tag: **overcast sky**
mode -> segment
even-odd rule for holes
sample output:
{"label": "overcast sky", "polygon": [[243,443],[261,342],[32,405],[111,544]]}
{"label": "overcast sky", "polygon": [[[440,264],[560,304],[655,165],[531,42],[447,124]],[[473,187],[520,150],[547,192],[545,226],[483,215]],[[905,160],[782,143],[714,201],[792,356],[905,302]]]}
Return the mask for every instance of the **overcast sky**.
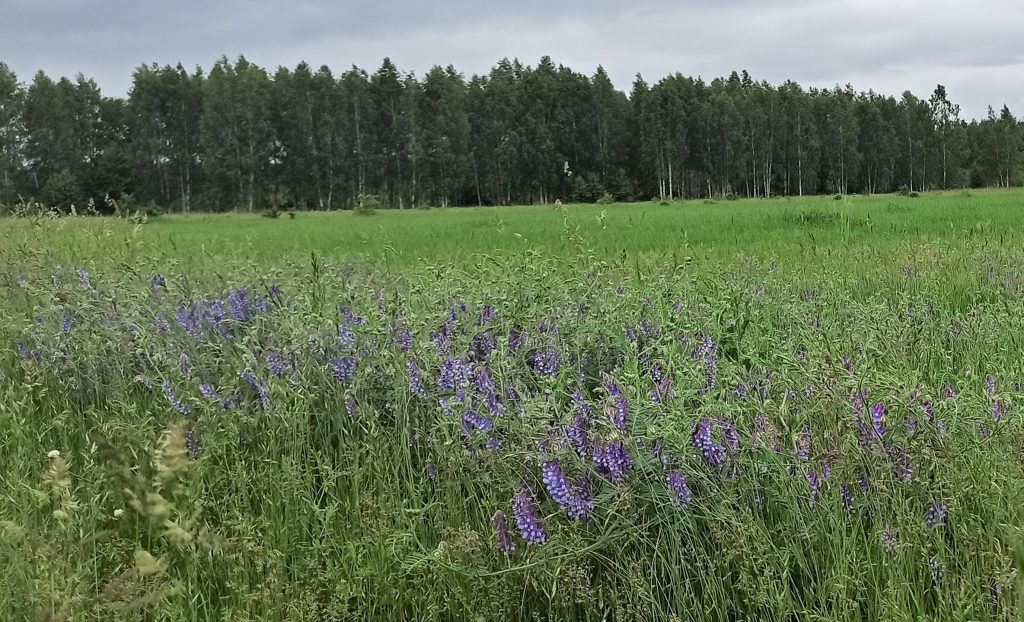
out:
{"label": "overcast sky", "polygon": [[434,64],[453,64],[467,75],[485,72],[501,57],[516,57],[532,65],[544,55],[587,74],[602,64],[619,87],[627,91],[637,71],[651,83],[674,71],[708,79],[746,68],[756,78],[778,83],[791,78],[808,87],[851,83],[855,89],[897,95],[908,88],[924,99],[941,82],[966,116],[984,116],[987,105],[1008,104],[1017,116],[1024,114],[1024,0],[637,0],[631,3],[609,0],[433,0],[374,1],[370,0],[188,0],[149,2],[144,0],[5,0],[0,32],[0,57],[27,82],[38,68],[56,76],[82,73],[97,80],[107,95],[125,95],[134,66],[154,62],[209,67],[218,57],[243,55],[270,69],[303,61],[340,71],[354,64],[372,71],[389,55],[400,68],[421,75]]}

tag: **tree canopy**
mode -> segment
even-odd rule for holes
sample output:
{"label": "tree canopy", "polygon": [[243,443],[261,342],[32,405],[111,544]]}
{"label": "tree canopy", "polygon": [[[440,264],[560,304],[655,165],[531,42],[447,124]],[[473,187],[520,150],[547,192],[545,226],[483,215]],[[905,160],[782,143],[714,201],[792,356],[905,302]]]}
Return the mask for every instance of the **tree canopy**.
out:
{"label": "tree canopy", "polygon": [[924,100],[907,91],[897,98],[838,86],[830,89],[804,88],[790,80],[779,86],[755,80],[744,71],[708,81],[675,73],[651,85],[638,75],[628,95],[615,87],[602,67],[589,77],[544,57],[534,66],[503,58],[486,74],[466,77],[453,67],[434,67],[422,77],[400,71],[388,58],[372,74],[355,66],[340,74],[303,64],[270,72],[241,57],[233,61],[224,57],[207,71],[152,64],[137,68],[127,97],[105,97],[86,76],[54,79],[40,71],[25,84],[0,62],[0,206],[35,200],[60,209],[127,197],[171,210],[349,209],[365,195],[376,195],[384,207],[495,205],[562,201],[629,200],[879,192],[1015,185],[1024,182],[1022,125],[1005,105],[979,120],[965,121],[941,84]]}

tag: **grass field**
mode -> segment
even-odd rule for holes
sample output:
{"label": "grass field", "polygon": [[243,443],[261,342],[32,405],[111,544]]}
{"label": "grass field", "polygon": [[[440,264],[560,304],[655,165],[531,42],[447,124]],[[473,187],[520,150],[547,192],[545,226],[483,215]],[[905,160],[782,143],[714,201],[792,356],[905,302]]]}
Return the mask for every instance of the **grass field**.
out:
{"label": "grass field", "polygon": [[1017,620],[1024,609],[1024,346],[1022,191],[990,192],[703,203],[467,209],[264,218],[245,215],[162,217],[143,223],[97,217],[0,221],[0,425],[0,620],[636,619],[713,620]]}

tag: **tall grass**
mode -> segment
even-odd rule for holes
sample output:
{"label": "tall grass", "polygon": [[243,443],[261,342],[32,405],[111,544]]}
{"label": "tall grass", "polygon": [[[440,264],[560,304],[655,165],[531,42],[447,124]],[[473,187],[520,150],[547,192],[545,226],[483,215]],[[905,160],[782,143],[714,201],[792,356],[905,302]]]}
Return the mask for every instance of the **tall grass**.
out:
{"label": "tall grass", "polygon": [[[970,197],[864,198],[839,206],[831,202],[454,211],[352,217],[302,214],[292,222],[243,217],[160,219],[137,228],[98,219],[4,223],[0,295],[0,451],[0,619],[90,620],[557,619],[830,619],[1019,619],[1024,551],[1024,445],[1021,441],[1024,308],[1013,194]],[[577,496],[594,501],[587,521],[570,518],[542,473],[556,460]],[[536,504],[548,541],[529,545],[519,535],[511,500],[523,489]],[[633,464],[619,481],[594,461],[595,452],[621,441]],[[693,436],[704,421],[724,453],[722,465],[710,464]],[[515,550],[501,551],[492,518],[506,514]],[[685,504],[668,486],[669,474],[682,473],[694,497]],[[446,385],[452,358],[463,361],[468,375]],[[567,430],[583,418],[589,441],[581,446]],[[617,390],[629,405],[624,426],[617,426]],[[410,380],[409,360],[421,371],[423,395]],[[339,362],[350,357],[357,363],[350,380]],[[558,370],[537,363],[557,351]]]}

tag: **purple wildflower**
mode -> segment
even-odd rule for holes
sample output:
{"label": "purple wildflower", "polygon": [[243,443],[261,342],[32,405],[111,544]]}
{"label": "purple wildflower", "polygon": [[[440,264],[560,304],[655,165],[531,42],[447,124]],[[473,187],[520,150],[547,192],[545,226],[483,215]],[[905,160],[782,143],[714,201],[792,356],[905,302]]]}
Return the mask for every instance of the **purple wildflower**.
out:
{"label": "purple wildflower", "polygon": [[201,329],[196,319],[194,309],[180,305],[176,311],[176,318],[178,325],[198,343],[203,343],[204,339]]}
{"label": "purple wildflower", "polygon": [[403,353],[409,353],[413,346],[414,338],[412,333],[406,328],[404,328],[398,332],[396,339],[400,348]]}
{"label": "purple wildflower", "polygon": [[200,391],[204,397],[212,401],[216,401],[219,399],[215,388],[211,384],[203,383],[199,385]]}
{"label": "purple wildflower", "polygon": [[893,471],[897,478],[904,482],[909,482],[913,475],[913,468],[910,456],[903,447],[896,445],[890,449],[890,458],[893,463]]}
{"label": "purple wildflower", "polygon": [[995,422],[1000,422],[1003,418],[1005,416],[1006,408],[1004,401],[1001,399],[996,399],[993,404],[992,411],[992,417]]}
{"label": "purple wildflower", "polygon": [[162,388],[171,406],[180,413],[185,414],[190,413],[190,407],[177,396],[170,381],[165,380],[162,384]]}
{"label": "purple wildflower", "polygon": [[526,488],[522,488],[513,500],[512,509],[520,534],[528,544],[543,544],[547,539],[547,535],[541,522],[537,506]]}
{"label": "purple wildflower", "polygon": [[87,290],[91,288],[90,279],[89,273],[83,268],[79,268],[77,271],[82,289]]}
{"label": "purple wildflower", "polygon": [[293,371],[292,367],[286,360],[274,353],[270,352],[263,354],[272,375],[279,378],[283,378],[289,373]]}
{"label": "purple wildflower", "polygon": [[186,449],[191,459],[196,460],[200,459],[201,447],[194,431],[192,429],[185,431],[184,435],[185,439]]}
{"label": "purple wildflower", "polygon": [[719,445],[712,440],[712,425],[710,421],[705,419],[697,424],[692,440],[693,446],[699,450],[704,458],[707,465],[713,468],[721,468],[725,460],[726,452],[725,447]]}
{"label": "purple wildflower", "polygon": [[723,420],[719,422],[719,426],[722,431],[730,449],[733,451],[738,451],[740,447],[740,438],[734,424],[728,420]]}
{"label": "purple wildflower", "polygon": [[495,512],[492,518],[492,522],[494,526],[498,542],[499,549],[504,552],[509,552],[515,549],[515,545],[512,541],[507,522],[506,515],[500,510]]}
{"label": "purple wildflower", "polygon": [[488,304],[483,306],[481,310],[481,323],[488,323],[492,322],[497,318],[497,312],[494,306]]}
{"label": "purple wildflower", "polygon": [[842,356],[843,366],[848,374],[854,374],[854,367],[851,359],[849,355],[844,353]]}
{"label": "purple wildflower", "polygon": [[422,397],[426,396],[426,392],[423,386],[419,368],[414,360],[408,358],[406,365],[409,377],[409,384],[410,392],[414,395]]}
{"label": "purple wildflower", "polygon": [[986,425],[982,423],[978,425],[978,431],[979,437],[983,440],[989,439],[989,432]]}
{"label": "purple wildflower", "polygon": [[810,469],[805,475],[810,487],[810,495],[809,499],[811,504],[815,503],[819,494],[821,483],[818,473]]}
{"label": "purple wildflower", "polygon": [[357,409],[357,403],[354,397],[348,394],[345,401],[345,407],[346,411],[349,416],[355,416]]}
{"label": "purple wildflower", "polygon": [[929,504],[927,514],[927,524],[930,529],[935,529],[944,523],[946,518],[948,509],[946,503],[942,502],[933,502]]}
{"label": "purple wildflower", "polygon": [[167,334],[170,330],[170,326],[165,317],[161,314],[157,314],[154,319],[154,323],[158,331],[162,334]]}
{"label": "purple wildflower", "polygon": [[547,347],[535,351],[533,357],[533,368],[539,374],[551,378],[555,378],[561,365],[561,354],[555,347]]}
{"label": "purple wildflower", "polygon": [[485,446],[488,450],[496,451],[500,449],[502,445],[502,441],[501,437],[495,436],[491,436],[488,440]]}
{"label": "purple wildflower", "polygon": [[582,491],[571,489],[565,477],[560,464],[557,460],[549,460],[543,464],[543,480],[553,499],[566,510],[570,518],[586,521],[589,517],[589,512],[593,509],[594,503],[593,499]]}
{"label": "purple wildflower", "polygon": [[491,332],[487,331],[477,335],[472,340],[470,344],[470,351],[473,355],[473,359],[479,361],[487,358],[496,348],[496,342]]}
{"label": "purple wildflower", "polygon": [[235,320],[240,322],[249,319],[251,313],[248,292],[244,287],[239,289],[232,289],[228,291],[227,298],[227,302],[231,316]]}
{"label": "purple wildflower", "polygon": [[843,508],[849,513],[854,513],[854,508],[852,494],[849,485],[845,484],[841,484],[840,490]]}
{"label": "purple wildflower", "polygon": [[480,415],[474,411],[470,410],[463,415],[463,426],[467,433],[475,429],[485,432],[490,431],[493,427],[493,422],[489,419]]}
{"label": "purple wildflower", "polygon": [[891,525],[887,525],[882,535],[882,543],[886,550],[891,552],[896,549],[897,544],[896,535]]}
{"label": "purple wildflower", "polygon": [[257,381],[256,378],[249,373],[242,371],[239,375],[249,386],[252,390],[256,394],[262,408],[266,410],[270,408],[269,393],[267,387]]}
{"label": "purple wildflower", "polygon": [[166,282],[164,276],[158,272],[151,280],[150,283],[152,294],[155,298],[159,300],[161,291],[160,293],[161,288],[166,286]]}
{"label": "purple wildflower", "polygon": [[673,493],[677,504],[682,507],[686,506],[693,500],[693,494],[687,484],[685,476],[679,472],[672,472],[667,477],[667,481],[670,489]]}
{"label": "purple wildflower", "polygon": [[73,326],[74,318],[70,315],[65,313],[63,320],[63,333],[68,335],[71,331]]}
{"label": "purple wildflower", "polygon": [[995,376],[990,374],[986,379],[986,391],[989,396],[994,396],[996,389],[996,384],[997,380]]}
{"label": "purple wildflower", "polygon": [[859,474],[858,480],[860,487],[864,493],[868,492],[870,486],[870,482],[866,470],[862,469]]}
{"label": "purple wildflower", "polygon": [[61,289],[63,284],[62,279],[61,273],[59,272],[54,272],[53,277],[53,284],[55,289]]}
{"label": "purple wildflower", "polygon": [[951,400],[956,400],[959,395],[955,387],[951,384],[946,384],[945,391],[946,399]]}
{"label": "purple wildflower", "polygon": [[508,350],[510,354],[515,355],[525,344],[527,340],[527,333],[524,331],[520,331],[513,328],[509,330],[508,339]]}
{"label": "purple wildflower", "polygon": [[941,586],[944,582],[946,574],[945,564],[938,557],[932,557],[929,563],[929,569],[932,581],[935,586]]}
{"label": "purple wildflower", "polygon": [[801,429],[797,442],[797,447],[796,451],[798,458],[802,461],[806,462],[809,458],[812,437],[809,427],[805,424]]}
{"label": "purple wildflower", "polygon": [[449,358],[442,362],[441,368],[439,374],[438,387],[440,391],[450,392],[464,386],[468,383],[469,369],[465,363],[461,358]]}
{"label": "purple wildflower", "polygon": [[694,359],[698,359],[705,358],[717,351],[717,345],[710,336],[702,333],[700,334],[701,342],[700,346],[694,351],[693,356]]}
{"label": "purple wildflower", "polygon": [[705,361],[705,382],[699,391],[700,395],[704,395],[716,388],[717,384],[717,357],[713,355],[709,355]]}
{"label": "purple wildflower", "polygon": [[356,359],[352,357],[345,357],[336,359],[333,370],[333,377],[339,382],[349,382],[353,379],[357,365]]}
{"label": "purple wildflower", "polygon": [[884,424],[885,419],[888,413],[887,408],[883,402],[876,402],[872,404],[870,411],[872,423],[875,432],[880,439],[884,438],[886,431]]}
{"label": "purple wildflower", "polygon": [[918,423],[917,419],[908,417],[905,421],[906,428],[909,435],[914,435],[918,430]]}
{"label": "purple wildflower", "polygon": [[593,458],[598,474],[613,483],[621,482],[631,473],[633,466],[633,460],[620,440],[606,445],[600,445],[593,450]]}

